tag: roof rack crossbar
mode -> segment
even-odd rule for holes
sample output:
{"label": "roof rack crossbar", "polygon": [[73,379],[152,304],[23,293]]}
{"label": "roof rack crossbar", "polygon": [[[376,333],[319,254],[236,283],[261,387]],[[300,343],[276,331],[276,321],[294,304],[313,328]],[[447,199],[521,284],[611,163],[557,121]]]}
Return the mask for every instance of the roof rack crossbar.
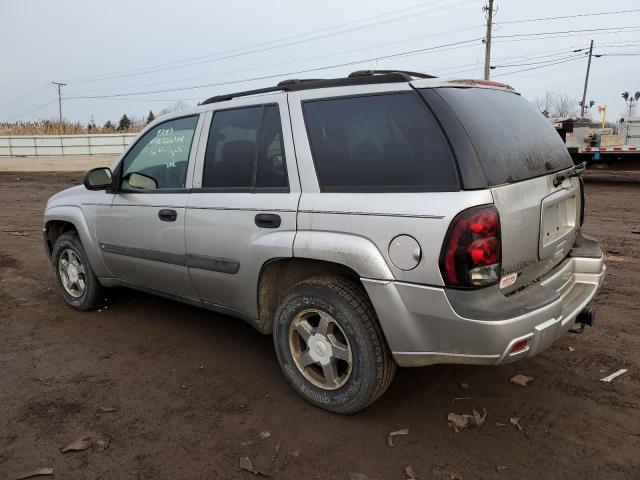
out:
{"label": "roof rack crossbar", "polygon": [[331,87],[404,82],[412,81],[412,77],[421,78],[436,78],[429,75],[411,72],[388,70],[371,70],[365,71],[354,72],[347,77],[330,79],[293,79],[281,81],[275,86],[243,91],[211,97],[200,103],[200,105],[215,103],[230,100],[235,98],[267,93],[283,91],[288,92]]}

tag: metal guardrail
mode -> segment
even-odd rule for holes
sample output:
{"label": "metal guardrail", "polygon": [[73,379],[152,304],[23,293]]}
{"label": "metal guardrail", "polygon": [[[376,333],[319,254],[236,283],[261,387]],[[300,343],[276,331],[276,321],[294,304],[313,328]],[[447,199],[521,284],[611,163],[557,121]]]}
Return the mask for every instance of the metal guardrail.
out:
{"label": "metal guardrail", "polygon": [[25,136],[0,136],[0,157],[7,156],[52,156],[121,154],[138,135],[134,133],[130,134],[106,134],[84,135],[47,135]]}

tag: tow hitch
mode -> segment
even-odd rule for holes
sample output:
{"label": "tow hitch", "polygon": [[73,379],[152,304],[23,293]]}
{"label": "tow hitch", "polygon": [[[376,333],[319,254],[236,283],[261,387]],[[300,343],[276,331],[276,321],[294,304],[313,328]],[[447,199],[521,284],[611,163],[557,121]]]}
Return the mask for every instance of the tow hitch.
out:
{"label": "tow hitch", "polygon": [[575,321],[576,325],[580,325],[580,329],[572,329],[568,331],[571,333],[580,334],[584,332],[585,326],[591,327],[595,323],[596,315],[595,309],[591,306],[588,306],[578,314]]}

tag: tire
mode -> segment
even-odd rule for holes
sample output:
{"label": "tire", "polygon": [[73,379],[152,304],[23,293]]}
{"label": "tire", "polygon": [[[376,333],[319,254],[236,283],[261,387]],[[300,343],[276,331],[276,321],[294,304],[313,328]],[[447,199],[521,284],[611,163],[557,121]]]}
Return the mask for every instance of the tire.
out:
{"label": "tire", "polygon": [[322,276],[302,281],[291,288],[278,307],[274,321],[273,335],[276,353],[283,372],[295,391],[307,401],[323,409],[342,414],[354,413],[367,407],[382,395],[390,384],[394,374],[396,365],[389,350],[372,306],[362,287],[350,280],[338,277]]}
{"label": "tire", "polygon": [[[90,310],[95,308],[104,300],[104,289],[99,283],[89,262],[77,232],[73,231],[68,231],[59,236],[53,246],[52,253],[53,270],[56,286],[60,294],[67,304],[76,310]],[[73,266],[72,270],[64,268],[65,262]]]}

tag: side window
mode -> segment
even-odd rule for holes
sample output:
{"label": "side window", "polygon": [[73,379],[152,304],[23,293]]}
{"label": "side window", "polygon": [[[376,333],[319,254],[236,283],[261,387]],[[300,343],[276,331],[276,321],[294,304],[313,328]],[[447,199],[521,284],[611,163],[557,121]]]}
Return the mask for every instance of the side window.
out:
{"label": "side window", "polygon": [[305,118],[315,166],[321,191],[403,191],[458,190],[457,174],[449,147],[439,125],[418,96],[412,93],[391,94],[308,101],[303,104]]}
{"label": "side window", "polygon": [[265,188],[284,187],[288,187],[288,182],[280,115],[278,107],[274,105],[270,105],[265,108],[265,110],[258,149],[257,168],[255,186]]}
{"label": "side window", "polygon": [[122,188],[127,190],[184,188],[190,152],[198,119],[198,115],[168,121],[160,124],[147,132],[134,146],[128,153],[123,162]]}
{"label": "side window", "polygon": [[202,184],[202,188],[258,188],[287,187],[288,185],[279,110],[274,104],[265,107],[259,106],[219,111],[214,113],[207,144]]}

